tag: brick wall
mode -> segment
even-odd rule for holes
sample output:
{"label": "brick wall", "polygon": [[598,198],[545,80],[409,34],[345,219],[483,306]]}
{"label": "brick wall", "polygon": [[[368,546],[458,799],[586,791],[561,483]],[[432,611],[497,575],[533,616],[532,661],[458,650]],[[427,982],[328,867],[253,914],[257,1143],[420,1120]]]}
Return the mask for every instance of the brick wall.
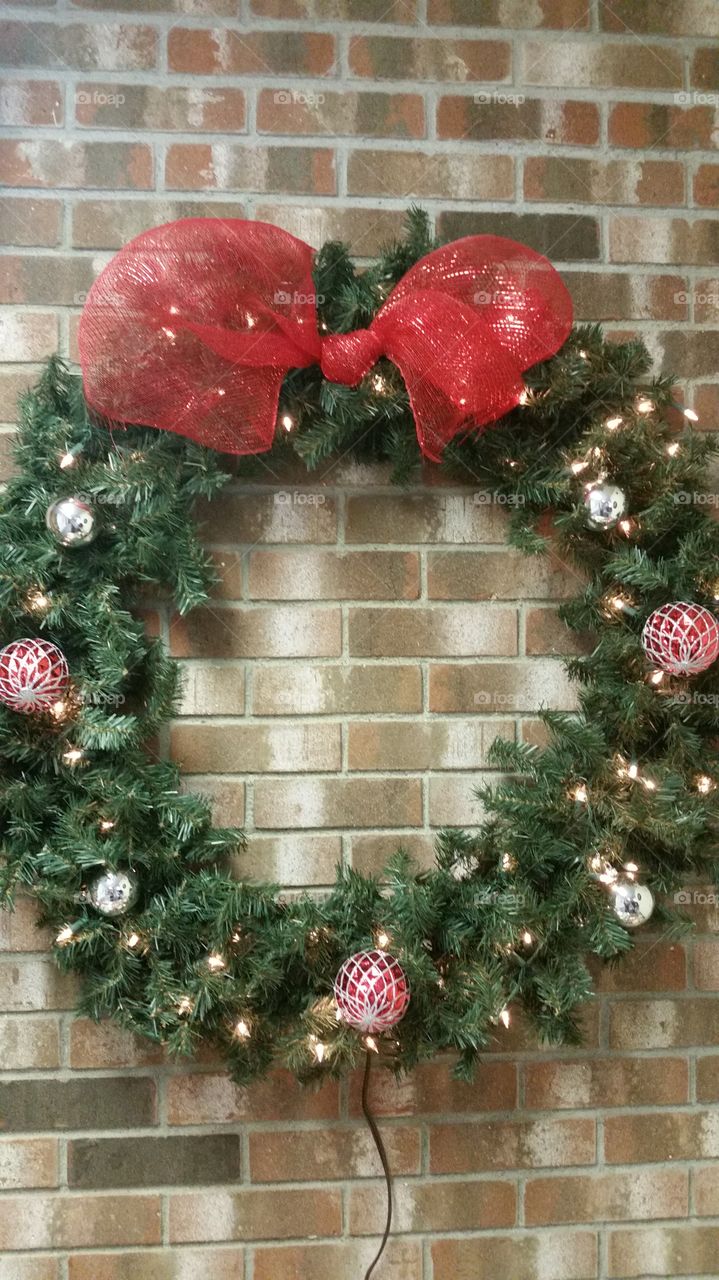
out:
{"label": "brick wall", "polygon": [[[0,280],[0,461],[5,460],[16,395],[55,347],[73,356],[77,315],[93,276],[119,244],[148,226],[173,217],[212,213],[268,218],[314,242],[340,234],[365,258],[397,227],[408,199],[421,198],[445,236],[497,230],[547,251],[569,282],[579,318],[604,320],[610,333],[642,332],[658,360],[679,371],[707,426],[718,403],[714,326],[719,308],[716,144],[719,6],[711,0],[275,0],[93,0],[2,4],[0,112],[3,116]],[[227,493],[205,517],[223,581],[209,607],[185,620],[151,614],[188,675],[184,707],[166,742],[194,784],[213,795],[219,820],[244,821],[251,840],[238,870],[295,887],[326,884],[338,859],[373,870],[400,841],[426,861],[436,826],[478,820],[472,789],[487,772],[486,749],[495,733],[536,735],[537,704],[572,705],[558,656],[571,643],[556,619],[556,601],[576,587],[565,565],[518,560],[506,547],[506,510],[432,479],[409,494],[390,490],[385,472],[341,464],[313,477],[291,471]],[[49,965],[28,904],[0,922],[0,1280],[359,1280],[375,1248],[366,1234],[383,1221],[380,1173],[359,1115],[357,1080],[311,1095],[283,1077],[245,1091],[233,1088],[212,1060],[177,1067],[114,1029],[72,1021],[73,986]],[[378,1083],[376,1099],[398,1177],[396,1235],[378,1280],[587,1280],[719,1276],[719,1013],[719,907],[697,900],[698,939],[687,952],[647,936],[623,970],[598,975],[601,996],[586,1018],[586,1047],[566,1053],[539,1051],[516,1017],[488,1055],[474,1087],[452,1083],[443,1063],[424,1068],[402,1084]]]}

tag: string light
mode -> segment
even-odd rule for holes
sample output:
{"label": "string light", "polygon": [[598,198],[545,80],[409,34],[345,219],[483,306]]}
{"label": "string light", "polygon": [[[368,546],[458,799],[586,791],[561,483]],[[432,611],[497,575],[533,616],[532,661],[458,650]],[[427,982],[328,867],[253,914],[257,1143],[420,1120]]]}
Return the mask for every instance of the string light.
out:
{"label": "string light", "polygon": [[44,614],[51,606],[51,597],[38,588],[32,588],[25,597],[25,606],[28,611],[37,614]]}
{"label": "string light", "polygon": [[281,424],[285,431],[289,433],[293,428],[295,424],[294,420],[290,414],[284,414],[281,419]]}
{"label": "string light", "polygon": [[213,973],[223,971],[226,967],[226,962],[223,956],[218,953],[208,955],[207,962],[208,967]]}
{"label": "string light", "polygon": [[626,862],[624,865],[624,869],[630,879],[635,879],[639,869],[638,865],[634,862]]}
{"label": "string light", "polygon": [[690,421],[695,423],[699,421],[699,417],[693,409],[689,408],[685,408],[683,411],[684,416]]}
{"label": "string light", "polygon": [[314,1055],[318,1063],[321,1064],[325,1058],[326,1050],[325,1044],[320,1041],[314,1035],[309,1038],[313,1048]]}
{"label": "string light", "polygon": [[58,933],[55,940],[57,945],[64,946],[73,940],[74,936],[74,932],[72,926],[66,924]]}
{"label": "string light", "polygon": [[607,858],[597,852],[590,858],[589,865],[590,870],[603,884],[612,884],[618,877],[618,871]]}
{"label": "string light", "polygon": [[675,457],[679,453],[680,449],[680,444],[677,442],[672,442],[666,447],[666,451],[667,455],[671,457]]}
{"label": "string light", "polygon": [[587,460],[574,460],[570,465],[570,469],[574,475],[579,474],[589,465]]}
{"label": "string light", "polygon": [[364,1043],[368,1050],[378,1054],[379,1052],[379,1047],[375,1039],[371,1035],[367,1035],[364,1039]]}
{"label": "string light", "polygon": [[192,1013],[195,1004],[189,995],[183,995],[178,1001],[176,1006],[178,1014],[185,1016]]}
{"label": "string light", "polygon": [[521,933],[521,939],[522,943],[526,946],[530,946],[535,942],[534,936],[530,930],[526,929]]}
{"label": "string light", "polygon": [[84,753],[81,748],[74,746],[70,746],[63,752],[62,759],[67,764],[73,766],[81,761],[84,757]]}
{"label": "string light", "polygon": [[242,1018],[237,1021],[234,1027],[233,1033],[236,1038],[241,1039],[249,1039],[251,1036],[251,1030],[246,1020]]}
{"label": "string light", "polygon": [[163,327],[162,331],[171,342],[175,342],[176,335],[175,331],[167,327]]}
{"label": "string light", "polygon": [[585,783],[580,783],[569,793],[576,802],[584,804],[588,803],[589,795],[587,787]]}
{"label": "string light", "polygon": [[618,526],[622,533],[627,537],[629,537],[638,530],[637,522],[631,518],[625,518],[620,521]]}
{"label": "string light", "polygon": [[179,310],[177,306],[173,305],[170,305],[169,310],[170,314],[175,315],[179,314]]}
{"label": "string light", "polygon": [[61,721],[67,718],[68,706],[66,700],[58,700],[53,705],[51,709],[51,716],[57,721]]}
{"label": "string light", "polygon": [[99,824],[100,830],[106,832],[112,830],[116,825],[114,821],[110,819],[102,819]]}
{"label": "string light", "polygon": [[579,357],[584,360],[588,360],[589,356],[588,352],[584,349],[580,349],[578,353]]}
{"label": "string light", "polygon": [[509,853],[505,852],[502,856],[502,861],[501,863],[503,871],[509,873],[515,871],[518,865],[515,857]]}
{"label": "string light", "polygon": [[651,413],[654,411],[655,405],[653,401],[647,397],[641,397],[636,403],[636,409],[639,414],[646,415]]}
{"label": "string light", "polygon": [[666,673],[660,670],[652,671],[647,678],[649,683],[655,686],[659,686],[663,681]]}
{"label": "string light", "polygon": [[696,786],[698,791],[703,794],[708,794],[716,788],[716,783],[712,777],[706,774],[701,774],[696,780]]}
{"label": "string light", "polygon": [[618,429],[623,424],[623,418],[620,416],[614,416],[607,419],[605,425],[608,430],[613,431]]}
{"label": "string light", "polygon": [[526,406],[530,401],[530,393],[528,388],[524,387],[519,397],[518,403],[522,406]]}
{"label": "string light", "polygon": [[67,469],[75,465],[76,460],[75,456],[71,451],[67,451],[59,458],[59,465],[61,469]]}
{"label": "string light", "polygon": [[384,394],[387,390],[387,383],[385,378],[382,375],[378,374],[372,378],[372,386],[375,391],[380,394]]}
{"label": "string light", "polygon": [[381,949],[385,949],[390,945],[391,937],[384,929],[376,930],[374,937],[376,945]]}
{"label": "string light", "polygon": [[131,950],[137,948],[141,940],[140,935],[136,932],[132,932],[125,940],[125,946]]}
{"label": "string light", "polygon": [[506,1007],[500,1012],[499,1019],[505,1028],[509,1028],[511,1020],[509,1011]]}

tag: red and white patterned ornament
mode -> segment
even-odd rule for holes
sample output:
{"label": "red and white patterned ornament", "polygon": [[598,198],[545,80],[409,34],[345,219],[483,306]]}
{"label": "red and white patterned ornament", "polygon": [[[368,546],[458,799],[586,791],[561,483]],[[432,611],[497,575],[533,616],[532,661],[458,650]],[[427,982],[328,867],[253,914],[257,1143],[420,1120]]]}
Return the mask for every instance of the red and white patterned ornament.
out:
{"label": "red and white patterned ornament", "polygon": [[706,670],[719,657],[719,622],[709,610],[694,603],[678,602],[664,605],[653,612],[648,619],[642,632],[642,642],[647,658],[663,670],[675,675],[691,675]]}
{"label": "red and white patterned ornament", "polygon": [[26,714],[49,712],[67,691],[70,683],[70,675],[68,665],[64,655],[59,648],[47,640],[31,638],[11,642],[0,651],[0,702],[14,710]]}
{"label": "red and white patterned ornament", "polygon": [[379,949],[355,953],[342,966],[335,981],[334,992],[338,1008],[344,1021],[361,1032],[369,1034],[385,1031],[397,1024],[405,1014],[410,1000],[409,983],[399,961]]}

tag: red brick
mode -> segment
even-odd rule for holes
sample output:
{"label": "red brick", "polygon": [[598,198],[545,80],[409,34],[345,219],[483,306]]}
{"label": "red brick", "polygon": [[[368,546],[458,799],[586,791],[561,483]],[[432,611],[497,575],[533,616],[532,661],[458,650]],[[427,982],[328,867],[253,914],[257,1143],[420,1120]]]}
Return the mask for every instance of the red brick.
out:
{"label": "red brick", "polygon": [[255,599],[303,600],[328,599],[415,599],[419,593],[419,561],[417,555],[410,552],[341,551],[337,552],[308,549],[297,553],[266,551],[250,552],[248,584],[250,596]]}
{"label": "red brick", "polygon": [[[451,1061],[441,1060],[432,1063],[419,1065],[409,1074],[398,1079],[387,1072],[373,1075],[370,1094],[372,1110],[379,1115],[398,1116],[448,1115],[455,1113],[470,1115],[475,1112],[512,1110],[516,1107],[517,1091],[516,1065],[512,1063],[484,1061],[479,1068],[476,1082],[469,1084],[454,1079],[451,1074]],[[351,1114],[360,1115],[361,1078],[358,1072],[351,1077],[349,1103]]]}
{"label": "red brick", "polygon": [[351,135],[365,137],[416,139],[426,137],[423,98],[417,94],[358,93],[354,92],[283,90],[262,89],[259,94],[257,108],[257,125],[259,132],[277,134],[335,136]]}
{"label": "red brick", "polygon": [[199,1125],[234,1124],[267,1120],[271,1121],[332,1120],[338,1118],[338,1092],[336,1084],[328,1084],[318,1093],[303,1089],[288,1073],[277,1071],[267,1078],[254,1084],[250,1090],[234,1085],[227,1074],[189,1074],[174,1076],[169,1079],[167,1094],[168,1124],[173,1125]]}
{"label": "red brick", "polygon": [[719,224],[713,219],[697,219],[692,221],[662,217],[645,218],[617,215],[610,219],[609,230],[610,257],[613,262],[633,263],[660,262],[694,265],[714,264],[719,246]]}
{"label": "red brick", "polygon": [[185,772],[226,774],[231,773],[317,772],[336,771],[341,767],[340,725],[336,724],[298,724],[275,725],[224,725],[174,725],[171,732],[170,755]]}
{"label": "red brick", "polygon": [[258,829],[382,827],[398,826],[420,826],[422,821],[422,796],[421,783],[418,779],[392,778],[382,779],[306,777],[302,779],[287,778],[280,781],[268,777],[255,782],[255,824]]}
{"label": "red brick", "polygon": [[623,1001],[617,1003],[611,1008],[610,1029],[610,1043],[613,1048],[630,1049],[667,1048],[684,1046],[719,1045],[719,1011],[715,1007],[715,1002],[708,999],[685,999],[667,999]]}
{"label": "red brick", "polygon": [[46,313],[25,313],[14,311],[7,311],[0,315],[0,343],[2,347],[3,360],[7,362],[29,362],[43,360],[57,350],[58,342],[58,331],[57,316]]}
{"label": "red brick", "polygon": [[589,1177],[585,1176],[534,1178],[527,1183],[525,1194],[525,1220],[527,1225],[566,1224],[598,1221],[613,1221],[684,1217],[688,1211],[688,1172],[636,1170],[629,1174],[610,1174]]}
{"label": "red brick", "polygon": [[429,0],[428,18],[431,23],[532,29],[553,28],[579,30],[589,28],[590,18],[587,0],[530,0],[486,0],[479,9],[474,0]]}
{"label": "red brick", "polygon": [[506,715],[520,711],[535,711],[541,706],[572,710],[576,705],[576,688],[570,682],[560,660],[548,658],[515,663],[455,664],[433,664],[430,669],[429,684],[429,709],[434,712],[457,712]]}
{"label": "red brick", "polygon": [[697,1168],[692,1171],[693,1195],[695,1213],[703,1216],[719,1217],[719,1183],[714,1166],[703,1168]]}
{"label": "red brick", "polygon": [[461,1124],[435,1124],[430,1131],[430,1171],[438,1174],[495,1171],[515,1168],[528,1169],[593,1164],[596,1150],[595,1123],[593,1119],[577,1119],[551,1118],[534,1120],[465,1122]]}
{"label": "red brick", "polygon": [[[351,1241],[335,1244],[310,1244],[281,1248],[261,1247],[254,1250],[254,1280],[336,1280],[340,1277],[357,1277],[365,1274],[377,1251],[377,1241]],[[422,1268],[421,1245],[418,1241],[390,1239],[382,1264],[391,1280],[417,1280]]]}
{"label": "red brick", "polygon": [[417,665],[387,665],[375,664],[344,666],[326,664],[322,665],[274,664],[254,671],[252,712],[256,715],[362,714],[377,712],[384,714],[418,712],[422,704],[421,673]]}
{"label": "red brick", "polygon": [[0,1016],[0,1070],[52,1069],[59,1066],[59,1026],[56,1018],[31,1018],[24,1014],[20,1016]]}
{"label": "red brick", "polygon": [[713,107],[706,105],[682,106],[662,103],[621,102],[609,109],[609,145],[646,149],[714,149],[716,145]]}
{"label": "red brick", "polygon": [[[250,1177],[254,1183],[323,1181],[381,1177],[382,1167],[371,1137],[363,1127],[325,1129],[257,1131],[249,1136]],[[393,1173],[397,1175],[408,1175],[420,1173],[420,1128],[394,1126],[385,1130],[384,1139]]]}
{"label": "red brick", "polygon": [[[209,658],[252,657],[324,657],[339,656],[341,652],[341,617],[339,608],[317,608],[294,605],[235,609],[199,609],[187,616],[173,618],[170,631],[171,652],[176,656]],[[219,682],[225,677],[225,668],[215,668]],[[240,714],[240,705],[236,699],[233,714]]]}
{"label": "red brick", "polygon": [[262,1190],[220,1191],[177,1195],[170,1198],[169,1215],[169,1234],[172,1243],[235,1240],[268,1240],[310,1236],[331,1237],[341,1234],[341,1190],[260,1189]]}
{"label": "red brick", "polygon": [[524,47],[524,82],[529,85],[541,85],[555,89],[584,87],[602,89],[616,87],[636,89],[642,88],[680,90],[683,86],[683,58],[681,50],[634,40],[621,43],[596,41],[590,42],[546,40],[526,43]]}
{"label": "red brick", "polygon": [[11,67],[37,67],[43,70],[118,71],[151,70],[156,64],[156,32],[153,27],[121,23],[80,24],[72,22],[59,25],[38,21],[2,21],[0,27],[0,64]]}
{"label": "red brick", "polygon": [[208,1276],[213,1280],[242,1280],[245,1273],[243,1249],[231,1249],[171,1250],[165,1247],[160,1251],[148,1250],[110,1254],[79,1254],[69,1258],[69,1280],[181,1280],[207,1280]]}
{"label": "red brick", "polygon": [[[714,1110],[700,1110],[695,1108],[692,1112],[627,1114],[607,1117],[604,1126],[604,1149],[606,1161],[610,1163],[645,1163],[678,1160],[715,1159],[719,1156],[719,1133]],[[659,1216],[672,1217],[675,1213],[666,1213]]]}
{"label": "red brick", "polygon": [[458,152],[437,153],[371,150],[363,148],[351,152],[348,159],[348,194],[368,196],[389,196],[433,198],[497,200],[511,199],[514,195],[515,185],[513,160],[510,156],[477,155],[468,165],[466,156]]}
{"label": "red brick", "polygon": [[697,1059],[697,1098],[703,1102],[712,1102],[719,1101],[719,1055],[712,1054]]}
{"label": "red brick", "polygon": [[[435,1179],[424,1182],[413,1179],[396,1183],[394,1205],[396,1212],[393,1221],[395,1231],[428,1233],[514,1227],[517,1215],[517,1190],[513,1183],[498,1180],[442,1181]],[[353,1235],[375,1234],[383,1215],[386,1192],[382,1185],[351,1187],[350,1192],[350,1230]]]}
{"label": "red brick", "polygon": [[653,1058],[650,1071],[645,1060],[628,1058],[586,1059],[571,1061],[558,1061],[527,1063],[524,1068],[525,1086],[525,1104],[528,1109],[566,1109],[622,1107],[682,1104],[688,1101],[688,1064],[685,1058]]}
{"label": "red brick", "polygon": [[315,206],[306,208],[279,203],[275,204],[257,204],[255,212],[256,219],[270,222],[281,227],[316,247],[331,239],[340,239],[347,244],[353,254],[360,257],[367,257],[377,253],[386,242],[400,233],[403,215],[399,211],[368,208],[355,209],[333,206],[326,208]]}
{"label": "red brick", "polygon": [[168,189],[191,190],[210,189],[250,192],[333,195],[336,189],[334,152],[328,149],[308,148],[260,147],[253,143],[242,145],[221,142],[213,144],[176,144],[168,149],[165,174]]}
{"label": "red brick", "polygon": [[345,538],[347,543],[401,543],[414,547],[415,543],[462,545],[474,545],[478,543],[506,543],[508,534],[508,516],[506,507],[498,502],[484,500],[493,496],[490,491],[480,490],[472,493],[402,492],[389,495],[373,493],[347,496]]}
{"label": "red brick", "polygon": [[582,585],[582,580],[573,568],[557,556],[528,557],[512,550],[483,552],[449,551],[428,554],[428,593],[431,598],[442,600],[484,600],[565,599],[577,593]]}
{"label": "red brick", "polygon": [[67,1010],[74,1006],[78,986],[72,975],[61,974],[49,959],[15,961],[7,960],[0,961],[0,1011],[19,1012],[42,1010]]}
{"label": "red brick", "polygon": [[0,1142],[0,1190],[4,1191],[37,1188],[58,1187],[59,1171],[58,1142],[52,1140],[42,1139],[13,1139]]}
{"label": "red brick", "polygon": [[438,138],[480,141],[505,140],[556,145],[596,145],[599,140],[599,114],[595,104],[587,101],[543,99],[517,95],[523,99],[515,102],[516,93],[509,89],[473,95],[454,95],[440,97],[437,110]]}
{"label": "red brick", "polygon": [[[334,835],[318,835],[314,833],[310,836],[290,832],[275,836],[249,835],[246,849],[240,851],[232,860],[239,879],[262,879],[285,886],[327,885],[335,881],[337,864],[342,860],[341,837]],[[206,787],[203,780],[202,791]]]}
{"label": "red brick", "polygon": [[611,5],[601,6],[599,15],[601,27],[608,31],[625,35],[629,32],[639,34],[650,34],[685,37],[688,31],[694,37],[706,37],[719,36],[719,15],[712,0],[681,0],[673,6],[656,8],[645,4],[642,0],[612,0]]}
{"label": "red brick", "polygon": [[349,650],[352,655],[376,657],[409,656],[477,656],[481,655],[512,656],[517,654],[517,614],[515,609],[498,607],[488,608],[478,617],[476,607],[453,604],[445,607],[436,605],[428,608],[354,608],[349,611]]}
{"label": "red brick", "polygon": [[78,125],[104,129],[149,129],[159,131],[173,131],[227,133],[243,132],[245,127],[245,96],[243,90],[214,87],[210,88],[173,86],[168,88],[113,81],[99,82],[81,82],[77,83],[74,92],[75,117]]}
{"label": "red brick", "polygon": [[324,20],[403,23],[414,21],[417,15],[416,0],[395,0],[390,10],[386,8],[386,0],[251,0],[251,11],[258,16],[277,19],[287,18],[304,20],[315,19]]}
{"label": "red brick", "polygon": [[620,1280],[633,1280],[650,1276],[665,1276],[672,1280],[677,1280],[681,1277],[700,1276],[713,1277],[716,1273],[716,1260],[719,1255],[719,1227],[691,1225],[683,1226],[666,1226],[632,1230],[618,1230],[609,1234],[609,1263],[608,1276]]}
{"label": "red brick", "polygon": [[244,207],[237,203],[183,199],[145,199],[129,200],[114,197],[106,200],[77,200],[72,211],[72,246],[78,248],[118,248],[149,227],[182,218],[215,216],[236,218],[244,215]]}
{"label": "red brick", "polygon": [[45,952],[52,941],[52,931],[48,928],[38,928],[40,909],[36,901],[29,897],[18,897],[12,910],[6,908],[0,911],[0,951],[11,952]]}
{"label": "red brick", "polygon": [[156,1244],[160,1242],[160,1197],[129,1195],[108,1197],[104,1195],[92,1196],[54,1197],[43,1195],[29,1196],[9,1196],[3,1199],[4,1212],[0,1221],[0,1247],[9,1250],[33,1248],[38,1249],[73,1249],[97,1245]]}
{"label": "red brick", "polygon": [[131,1068],[157,1064],[163,1061],[164,1054],[161,1047],[144,1038],[132,1034],[109,1021],[104,1021],[98,1024],[84,1019],[77,1019],[72,1022],[70,1029],[70,1065],[73,1071],[97,1068]]}
{"label": "red brick", "polygon": [[695,204],[715,209],[719,200],[719,164],[704,164],[699,166],[694,175],[693,182],[693,194]]}
{"label": "red brick", "polygon": [[606,992],[682,991],[686,986],[687,962],[685,949],[682,945],[661,943],[654,939],[644,940],[640,938],[636,941],[634,949],[616,964],[603,964],[596,960],[591,964],[596,990]]}
{"label": "red brick", "polygon": [[94,278],[94,272],[90,261],[82,258],[38,254],[33,256],[5,255],[0,262],[0,302],[14,304],[20,303],[82,306]]}
{"label": "red brick", "polygon": [[689,315],[690,286],[686,277],[672,274],[641,274],[614,270],[608,271],[563,271],[562,275],[572,296],[576,319],[581,320],[601,321],[612,320],[649,319],[687,320]]}
{"label": "red brick", "polygon": [[104,142],[65,142],[40,139],[23,141],[7,140],[0,143],[0,166],[5,184],[17,187],[64,188],[78,189],[87,187],[117,189],[148,189],[153,183],[153,161],[151,148],[143,143]]}
{"label": "red brick", "polygon": [[212,30],[176,26],[170,30],[168,38],[169,71],[201,75],[215,74],[230,75],[294,75],[327,76],[332,70],[335,58],[335,41],[331,35],[305,32],[264,31],[260,32],[236,31],[227,26]]}
{"label": "red brick", "polygon": [[[514,725],[510,722],[476,723],[465,719],[435,720],[428,724],[378,720],[365,723],[350,723],[348,727],[348,761],[350,770],[452,770],[488,767],[488,751],[497,736],[514,740]],[[446,785],[444,778],[438,785]]]}
{"label": "red brick", "polygon": [[349,45],[349,67],[352,74],[377,80],[424,80],[445,82],[498,81],[505,80],[510,74],[511,47],[508,43],[496,40],[411,39],[370,35],[351,37]]}
{"label": "red brick", "polygon": [[59,84],[54,81],[44,81],[16,80],[5,78],[0,81],[0,124],[12,126],[62,125],[64,112],[62,92]]}

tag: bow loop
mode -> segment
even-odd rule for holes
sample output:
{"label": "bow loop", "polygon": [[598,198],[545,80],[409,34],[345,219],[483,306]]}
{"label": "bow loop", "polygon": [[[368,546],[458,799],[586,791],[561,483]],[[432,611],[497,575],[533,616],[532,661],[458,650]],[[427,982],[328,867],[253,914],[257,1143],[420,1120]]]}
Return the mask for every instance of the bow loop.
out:
{"label": "bow loop", "polygon": [[211,447],[239,454],[261,452],[273,444],[280,388],[288,370],[319,363],[327,379],[355,387],[382,355],[394,362],[405,380],[422,452],[434,460],[458,431],[482,428],[518,404],[523,387],[522,371],[557,352],[570,332],[572,319],[571,299],[557,272],[541,254],[502,237],[476,236],[452,242],[421,259],[397,284],[368,328],[321,338],[318,332],[310,246],[279,228],[260,222],[202,217],[165,224],[135,238],[113,258],[92,286],[81,319],[78,343],[88,404],[116,422],[145,424],[183,434]]}

